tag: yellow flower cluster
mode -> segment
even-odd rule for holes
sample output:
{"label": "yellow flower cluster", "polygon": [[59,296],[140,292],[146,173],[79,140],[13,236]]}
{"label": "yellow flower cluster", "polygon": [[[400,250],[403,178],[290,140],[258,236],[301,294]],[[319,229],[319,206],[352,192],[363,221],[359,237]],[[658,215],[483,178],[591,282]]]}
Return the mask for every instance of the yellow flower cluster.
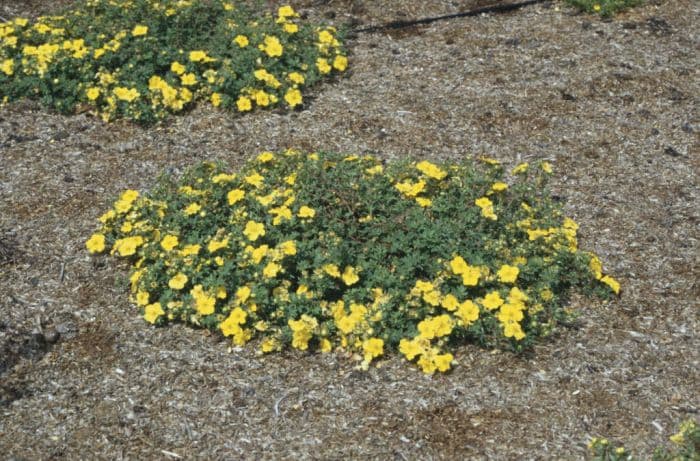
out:
{"label": "yellow flower cluster", "polygon": [[[346,71],[348,60],[334,28],[303,25],[298,13],[289,5],[280,6],[275,16],[250,17],[248,13],[227,2],[205,2],[174,0],[151,0],[135,5],[131,0],[90,0],[91,11],[103,9],[123,15],[128,26],[115,32],[113,23],[100,17],[89,18],[83,8],[77,8],[63,16],[40,17],[33,23],[21,17],[0,24],[0,99],[15,94],[8,85],[24,88],[28,79],[52,78],[50,84],[34,87],[26,96],[38,98],[41,88],[54,88],[64,94],[74,93],[64,100],[49,97],[55,107],[66,110],[78,103],[88,104],[106,121],[122,117],[148,122],[182,111],[198,100],[206,100],[214,106],[246,112],[258,107],[265,108],[283,103],[292,110],[304,104],[303,88],[316,82],[327,74]],[[223,27],[216,26],[208,48],[175,49],[168,37],[193,35],[193,30],[170,30],[186,26],[203,2],[210,8],[213,20],[220,21]],[[69,75],[55,78],[56,70],[68,67],[76,70]]]}
{"label": "yellow flower cluster", "polygon": [[[133,264],[130,282],[132,299],[148,323],[159,324],[177,320],[216,330],[240,346],[260,336],[262,352],[278,351],[287,345],[300,350],[351,351],[364,369],[390,349],[397,349],[426,373],[445,372],[456,362],[448,348],[456,337],[492,336],[516,349],[548,331],[558,304],[557,280],[546,277],[576,254],[592,281],[617,293],[620,285],[603,272],[599,258],[576,250],[576,224],[570,218],[549,217],[546,233],[530,239],[530,233],[545,217],[537,213],[536,201],[500,196],[511,190],[492,180],[481,182],[480,189],[463,187],[468,168],[442,167],[426,161],[386,169],[377,158],[287,151],[281,153],[263,152],[236,173],[222,171],[220,166],[205,162],[186,175],[184,181],[147,198],[132,190],[125,191],[99,219],[103,227],[85,242],[90,254],[108,253],[129,259]],[[475,197],[486,198],[490,190],[489,206],[503,217],[496,222],[474,209]],[[447,231],[473,232],[469,238],[451,238]],[[364,189],[386,194],[382,197],[357,195]],[[457,213],[444,200],[460,205],[465,212]],[[416,198],[434,201],[436,205],[426,208]],[[471,226],[455,225],[453,219],[467,219]],[[516,204],[508,209],[502,208],[501,199]],[[272,80],[266,73],[257,74],[261,80]],[[422,246],[429,252],[410,255]],[[462,245],[462,240],[474,242],[472,247]],[[404,216],[410,216],[413,222],[403,223]]]}

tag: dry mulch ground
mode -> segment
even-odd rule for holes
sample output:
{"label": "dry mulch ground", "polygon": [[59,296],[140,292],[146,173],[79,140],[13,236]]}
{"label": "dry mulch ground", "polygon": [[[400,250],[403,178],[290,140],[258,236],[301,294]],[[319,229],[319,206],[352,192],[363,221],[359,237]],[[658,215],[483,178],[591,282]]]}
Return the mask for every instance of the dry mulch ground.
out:
{"label": "dry mulch ground", "polygon": [[[699,4],[692,0],[654,1],[609,21],[579,14],[560,3],[543,3],[511,13],[445,21],[388,33],[358,34],[351,42],[351,69],[347,77],[317,88],[301,112],[259,112],[242,116],[201,108],[147,130],[124,122],[106,124],[86,114],[64,118],[26,102],[0,109],[0,453],[7,459],[311,458],[316,459],[582,459],[589,436],[604,435],[646,455],[670,436],[681,419],[697,417],[700,407],[699,202]],[[164,168],[175,173],[202,159],[216,159],[237,165],[261,151],[288,147],[374,154],[390,159],[408,156],[453,161],[469,155],[489,155],[511,165],[520,160],[549,158],[555,166],[555,191],[566,203],[567,212],[581,225],[581,246],[599,254],[606,267],[623,285],[622,297],[607,304],[575,297],[571,306],[582,311],[581,321],[522,357],[466,345],[456,354],[460,364],[451,374],[428,377],[396,357],[365,373],[346,357],[292,352],[259,357],[251,346],[235,351],[217,337],[185,326],[152,329],[126,300],[125,267],[109,259],[90,258],[83,247],[99,216],[125,187],[146,191]],[[480,4],[466,1],[305,1],[290,2],[312,18],[362,25],[456,12]],[[41,14],[48,3],[0,0],[0,17]]]}

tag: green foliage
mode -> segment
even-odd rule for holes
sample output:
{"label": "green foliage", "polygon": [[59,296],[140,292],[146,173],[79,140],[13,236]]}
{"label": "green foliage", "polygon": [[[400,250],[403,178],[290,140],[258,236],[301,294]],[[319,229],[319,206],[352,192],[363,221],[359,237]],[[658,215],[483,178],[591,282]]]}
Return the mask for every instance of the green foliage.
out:
{"label": "green foliage", "polygon": [[85,110],[97,112],[105,121],[123,117],[148,123],[189,108],[198,100],[207,100],[214,106],[244,112],[260,107],[286,106],[293,109],[303,103],[302,88],[315,84],[323,78],[346,69],[347,61],[336,29],[305,24],[289,5],[280,7],[276,16],[256,14],[241,5],[226,1],[140,0],[85,0],[60,15],[40,17],[35,23],[21,17],[0,25],[0,101],[6,102],[25,97],[39,100],[44,105],[64,113]]}
{"label": "green foliage", "polygon": [[[680,423],[679,432],[670,437],[671,442],[675,445],[671,448],[661,447],[656,449],[651,458],[652,461],[700,461],[700,428],[694,420],[690,419]],[[601,438],[593,438],[589,443],[589,448],[593,455],[593,461],[633,461],[639,459],[629,452],[622,446],[616,447],[610,443],[607,439]]]}
{"label": "green foliage", "polygon": [[418,365],[427,373],[449,370],[453,359],[450,349],[464,340],[519,351],[552,332],[558,322],[573,315],[564,308],[571,288],[604,297],[619,291],[619,283],[603,273],[600,261],[593,254],[577,250],[576,223],[564,215],[545,187],[552,168],[548,163],[517,165],[507,185],[502,167],[495,159],[468,160],[459,165],[439,166],[425,161],[385,164],[374,158],[319,153],[305,154],[291,150],[278,154],[264,152],[235,175],[212,163],[199,164],[178,181],[166,176],[146,198],[132,190],[125,192],[100,219],[103,227],[86,242],[91,253],[109,252],[132,261],[131,292],[146,320],[158,325],[177,320],[219,330],[240,345],[261,335],[263,352],[278,350],[288,343],[297,349],[350,350],[364,357],[364,366],[388,349],[399,349],[410,361],[419,356]]}
{"label": "green foliage", "polygon": [[610,17],[629,8],[643,4],[643,0],[566,0],[567,3],[582,10],[589,13],[598,14],[603,17]]}

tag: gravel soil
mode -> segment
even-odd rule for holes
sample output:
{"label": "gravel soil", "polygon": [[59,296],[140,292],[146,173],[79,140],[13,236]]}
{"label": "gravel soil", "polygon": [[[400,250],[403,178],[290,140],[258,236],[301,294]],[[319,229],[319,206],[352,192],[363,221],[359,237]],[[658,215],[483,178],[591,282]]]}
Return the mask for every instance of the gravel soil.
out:
{"label": "gravel soil", "polygon": [[[121,122],[107,124],[88,114],[61,117],[26,101],[0,108],[0,459],[584,459],[590,436],[605,436],[647,457],[655,446],[665,443],[682,419],[700,417],[699,186],[700,4],[694,0],[652,1],[609,21],[581,14],[559,2],[536,4],[511,13],[483,15],[385,32],[356,34],[350,38],[351,64],[346,77],[316,88],[300,112],[260,111],[242,116],[202,107],[148,129]],[[457,161],[466,156],[488,155],[511,165],[524,160],[549,159],[555,168],[553,188],[580,227],[580,246],[599,254],[607,271],[622,282],[622,296],[608,303],[574,297],[570,306],[581,311],[581,320],[522,356],[465,345],[457,351],[458,366],[449,374],[429,377],[396,356],[365,372],[355,370],[356,363],[343,355],[287,352],[259,357],[253,346],[235,349],[216,335],[179,325],[156,329],[144,322],[126,298],[126,266],[108,258],[89,258],[84,246],[99,217],[125,187],[147,191],[164,169],[174,174],[203,159],[222,160],[234,168],[261,151],[289,148],[375,154],[387,159],[407,157]],[[290,2],[310,18],[363,27],[388,21],[454,13],[487,3],[471,1],[306,1]],[[0,0],[0,17],[41,15],[52,2]]]}

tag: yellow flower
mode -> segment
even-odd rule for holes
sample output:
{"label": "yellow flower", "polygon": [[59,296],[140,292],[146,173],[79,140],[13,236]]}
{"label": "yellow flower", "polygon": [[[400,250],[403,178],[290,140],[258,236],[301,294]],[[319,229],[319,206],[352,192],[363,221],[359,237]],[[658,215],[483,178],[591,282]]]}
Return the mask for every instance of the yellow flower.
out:
{"label": "yellow flower", "polygon": [[132,36],[142,36],[147,34],[148,32],[148,27],[146,26],[141,25],[137,25],[133,28],[132,32]]}
{"label": "yellow flower", "polygon": [[405,338],[400,340],[399,349],[400,352],[405,355],[408,360],[412,360],[418,355],[422,354],[425,351],[424,346],[421,341],[417,338],[413,340],[409,340]]}
{"label": "yellow flower", "polygon": [[595,4],[593,5],[593,9],[595,12],[599,12],[601,9],[601,5],[599,4]]}
{"label": "yellow flower", "polygon": [[159,317],[165,314],[165,313],[160,304],[161,303],[156,303],[150,304],[145,307],[144,319],[153,325],[157,321]]}
{"label": "yellow flower", "polygon": [[333,264],[327,264],[322,267],[322,268],[324,272],[331,276],[336,278],[340,278],[341,274],[337,265]]}
{"label": "yellow flower", "polygon": [[253,221],[248,221],[243,232],[246,237],[251,241],[256,241],[260,237],[265,235],[265,229],[264,224]]}
{"label": "yellow flower", "polygon": [[475,204],[481,208],[481,212],[482,216],[492,220],[496,220],[498,216],[494,213],[493,202],[489,198],[485,197],[480,198],[475,200]]}
{"label": "yellow flower", "polygon": [[287,5],[286,5],[279,7],[278,12],[279,19],[280,18],[285,19],[290,17],[294,17],[298,16],[298,15],[291,6]]}
{"label": "yellow flower", "polygon": [[424,293],[422,297],[425,302],[432,306],[438,306],[440,303],[440,292],[436,290],[432,290],[425,293]]}
{"label": "yellow flower", "polygon": [[332,66],[337,70],[342,72],[346,70],[348,64],[348,60],[346,56],[341,55],[337,55],[334,59]]}
{"label": "yellow flower", "polygon": [[142,236],[134,236],[132,237],[128,237],[115,241],[112,251],[112,253],[117,252],[123,257],[130,256],[136,253],[136,249],[144,243]]}
{"label": "yellow flower", "polygon": [[234,174],[230,174],[222,173],[216,175],[212,177],[212,182],[216,184],[223,182],[229,182],[233,181],[236,177],[236,175]]}
{"label": "yellow flower", "polygon": [[460,275],[464,273],[469,267],[465,260],[460,256],[456,256],[449,262],[450,268],[455,275]]}
{"label": "yellow flower", "polygon": [[427,293],[434,290],[435,289],[434,285],[430,282],[426,282],[421,280],[417,280],[412,290],[412,294],[414,291],[418,293],[419,294],[423,293]]}
{"label": "yellow flower", "polygon": [[254,93],[253,96],[257,105],[263,107],[265,107],[269,105],[271,100],[270,95],[264,91],[263,90],[259,90]]}
{"label": "yellow flower", "polygon": [[293,88],[288,90],[285,94],[284,98],[288,105],[293,108],[298,105],[302,103],[302,94],[297,88]]}
{"label": "yellow flower", "polygon": [[546,162],[542,162],[540,166],[543,171],[548,174],[550,174],[553,172],[552,167],[550,163],[545,161]]}
{"label": "yellow flower", "polygon": [[312,337],[313,331],[318,325],[317,320],[313,317],[303,314],[299,320],[289,320],[288,324],[293,331],[292,346],[300,350],[306,350],[308,347],[308,342]]}
{"label": "yellow flower", "polygon": [[173,249],[178,245],[179,241],[178,242],[178,237],[174,235],[167,235],[162,239],[161,243],[161,247],[167,251],[171,251]]}
{"label": "yellow flower", "polygon": [[179,272],[169,280],[168,285],[171,289],[180,290],[184,287],[188,280],[188,278],[184,273]]}
{"label": "yellow flower", "polygon": [[508,188],[508,186],[506,183],[500,182],[496,182],[491,186],[491,190],[495,192],[499,192],[504,190]]}
{"label": "yellow flower", "polygon": [[113,91],[114,95],[120,100],[131,102],[136,99],[140,96],[139,92],[134,88],[116,87]]}
{"label": "yellow flower", "polygon": [[424,373],[431,375],[436,371],[437,367],[434,360],[436,355],[435,352],[435,348],[426,349],[416,364],[421,368]]}
{"label": "yellow flower", "polygon": [[261,349],[263,353],[268,353],[270,352],[279,350],[281,348],[281,344],[279,342],[276,338],[267,338],[262,342],[261,347]]}
{"label": "yellow flower", "polygon": [[524,304],[524,302],[528,300],[528,296],[521,290],[517,286],[510,289],[507,299],[509,303],[518,304]]}
{"label": "yellow flower", "polygon": [[485,197],[481,197],[481,198],[475,200],[475,204],[479,207],[483,209],[489,207],[493,207],[493,203],[489,198]]}
{"label": "yellow flower", "polygon": [[249,41],[247,37],[243,35],[238,35],[234,38],[234,42],[241,48],[243,48],[249,45]]}
{"label": "yellow flower", "polygon": [[467,326],[476,321],[479,317],[479,308],[475,303],[470,300],[467,300],[460,304],[455,315],[460,319],[461,319],[465,326]]}
{"label": "yellow flower", "polygon": [[283,26],[283,30],[287,33],[292,34],[298,32],[298,27],[296,24],[292,23],[285,23]]}
{"label": "yellow flower", "polygon": [[190,61],[195,62],[207,62],[214,61],[214,59],[209,57],[206,53],[205,51],[197,50],[189,52],[189,57]]}
{"label": "yellow flower", "polygon": [[150,296],[149,292],[141,290],[137,292],[136,299],[136,304],[139,306],[144,306],[148,304],[150,300]]}
{"label": "yellow flower", "polygon": [[230,336],[236,334],[240,334],[240,325],[242,325],[246,322],[247,314],[244,310],[239,307],[236,307],[231,311],[229,315],[219,326],[224,336]]}
{"label": "yellow flower", "polygon": [[196,244],[188,244],[190,245],[185,245],[185,247],[179,253],[183,256],[197,255],[199,253],[200,249],[200,245]]}
{"label": "yellow flower", "polygon": [[0,70],[4,73],[9,76],[13,75],[14,71],[14,61],[11,59],[4,59],[0,65]]}
{"label": "yellow flower", "polygon": [[323,353],[327,353],[332,351],[332,344],[328,339],[324,338],[319,343],[319,348]]}
{"label": "yellow flower", "polygon": [[246,247],[246,251],[251,254],[251,258],[255,264],[259,264],[262,260],[268,253],[269,249],[269,245],[261,245],[259,248],[255,248],[248,246]]}
{"label": "yellow flower", "polygon": [[319,32],[319,43],[329,45],[334,43],[335,39],[332,33],[328,30],[323,30]]}
{"label": "yellow flower", "polygon": [[221,239],[223,240],[218,240],[214,238],[209,243],[207,247],[207,248],[210,253],[213,253],[220,249],[222,249],[228,247],[229,239],[227,238]]}
{"label": "yellow flower", "polygon": [[323,58],[317,58],[316,65],[316,66],[321,74],[326,74],[330,73],[332,69],[330,64],[329,64],[327,59]]}
{"label": "yellow flower", "polygon": [[499,281],[506,283],[514,283],[516,280],[519,273],[519,269],[517,266],[503,265],[497,273]]}
{"label": "yellow flower", "polygon": [[447,175],[447,172],[444,171],[437,166],[427,161],[420,161],[416,166],[416,168],[428,177],[433,179],[440,180],[444,179]]}
{"label": "yellow flower", "polygon": [[213,106],[215,107],[219,107],[221,103],[222,99],[221,94],[216,92],[211,94],[210,100]]}
{"label": "yellow flower", "polygon": [[276,207],[269,210],[271,214],[274,214],[273,223],[274,226],[281,224],[285,220],[292,220],[292,213],[290,209],[284,205],[280,207]]}
{"label": "yellow flower", "polygon": [[429,317],[421,321],[417,326],[421,338],[428,340],[448,335],[452,332],[453,324],[452,320],[449,315],[444,314],[436,317]]}
{"label": "yellow flower", "polygon": [[185,71],[186,67],[180,63],[176,61],[172,62],[171,67],[170,66],[171,71],[178,75],[182,75]]}
{"label": "yellow flower", "polygon": [[523,162],[515,167],[512,171],[512,174],[520,174],[525,173],[528,169],[529,165],[527,162]]}
{"label": "yellow flower", "polygon": [[301,74],[297,72],[292,72],[288,74],[287,78],[291,81],[296,84],[300,84],[300,85],[305,83],[305,77]]}
{"label": "yellow flower", "polygon": [[273,278],[280,272],[281,268],[282,267],[278,264],[273,262],[271,262],[267,264],[263,270],[263,276],[267,278]]}
{"label": "yellow flower", "polygon": [[291,240],[283,242],[278,247],[282,254],[289,256],[296,255],[297,251],[296,245],[295,241]]}
{"label": "yellow flower", "polygon": [[258,172],[253,172],[253,173],[245,177],[244,178],[245,182],[257,188],[261,187],[264,181],[264,177],[257,173]]}
{"label": "yellow flower", "polygon": [[233,205],[244,198],[245,194],[245,191],[240,189],[234,189],[230,191],[229,191],[227,195],[227,198],[229,205]]}
{"label": "yellow flower", "polygon": [[101,91],[99,88],[95,87],[91,87],[86,90],[86,95],[88,99],[92,101],[96,100],[99,96]]}
{"label": "yellow flower", "polygon": [[504,302],[500,295],[497,291],[492,291],[486,295],[483,299],[481,304],[486,308],[490,310],[494,310],[501,306]]}
{"label": "yellow flower", "polygon": [[449,353],[439,354],[434,357],[434,362],[436,367],[439,372],[445,372],[449,370],[453,359],[453,355]]}
{"label": "yellow flower", "polygon": [[620,286],[619,282],[612,277],[608,275],[604,275],[600,280],[602,282],[608,285],[615,294],[619,294],[620,290]]}
{"label": "yellow flower", "polygon": [[406,196],[411,198],[415,197],[424,190],[426,183],[422,180],[415,183],[408,179],[400,183],[395,184],[396,189]]}
{"label": "yellow flower", "polygon": [[192,203],[184,209],[184,213],[189,216],[197,213],[201,210],[201,206],[197,203]]}
{"label": "yellow flower", "polygon": [[197,82],[197,77],[192,73],[188,73],[181,76],[181,81],[182,85],[190,86],[196,84]]}
{"label": "yellow flower", "polygon": [[216,298],[204,292],[202,285],[196,285],[190,292],[190,293],[195,301],[195,307],[198,314],[203,315],[209,315],[215,312],[215,308]]}
{"label": "yellow flower", "polygon": [[346,266],[342,275],[342,279],[344,283],[348,286],[353,285],[359,281],[359,277],[355,269],[351,266]]}
{"label": "yellow flower", "polygon": [[459,301],[458,300],[454,295],[450,294],[449,294],[442,298],[441,303],[440,303],[442,307],[449,311],[455,311],[459,305]]}
{"label": "yellow flower", "polygon": [[461,273],[462,277],[462,282],[464,286],[474,286],[478,285],[478,282],[481,275],[481,270],[477,267],[469,266]]}
{"label": "yellow flower", "polygon": [[247,286],[241,286],[243,287],[239,287],[236,291],[236,298],[239,303],[245,303],[250,297],[252,292],[250,288]]}
{"label": "yellow flower", "polygon": [[274,36],[265,35],[263,42],[259,47],[260,50],[264,52],[270,57],[280,57],[283,53],[283,47],[278,38]]}
{"label": "yellow flower", "polygon": [[362,343],[365,360],[369,361],[383,354],[384,341],[379,338],[369,338]]}
{"label": "yellow flower", "polygon": [[523,311],[519,305],[512,304],[508,303],[501,306],[497,315],[498,320],[502,323],[505,324],[510,321],[520,322],[524,317]]}
{"label": "yellow flower", "polygon": [[517,340],[521,340],[526,336],[518,322],[513,320],[510,320],[503,324],[504,334],[505,337],[512,337]]}
{"label": "yellow flower", "polygon": [[430,207],[432,204],[432,200],[427,198],[421,197],[416,197],[416,202],[422,207]]}
{"label": "yellow flower", "polygon": [[258,162],[263,163],[267,163],[273,161],[275,158],[275,154],[271,152],[267,151],[260,153],[256,159]]}
{"label": "yellow flower", "polygon": [[316,214],[315,210],[307,206],[301,206],[298,212],[298,216],[301,218],[313,218]]}
{"label": "yellow flower", "polygon": [[105,235],[98,233],[94,233],[86,243],[86,247],[90,253],[99,253],[105,250]]}

